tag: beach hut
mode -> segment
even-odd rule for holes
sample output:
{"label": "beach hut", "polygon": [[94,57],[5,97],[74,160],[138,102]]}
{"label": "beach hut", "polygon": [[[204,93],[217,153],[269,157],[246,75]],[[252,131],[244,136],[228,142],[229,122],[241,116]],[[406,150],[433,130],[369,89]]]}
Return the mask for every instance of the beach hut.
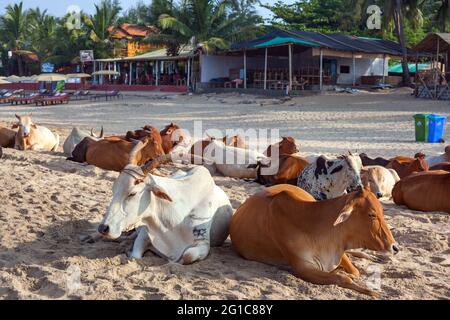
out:
{"label": "beach hut", "polygon": [[450,91],[448,83],[450,79],[449,65],[450,43],[450,33],[429,33],[424,39],[413,48],[417,52],[427,53],[432,63],[432,67],[431,69],[418,72],[416,78],[416,88],[415,93],[416,97],[450,100]]}
{"label": "beach hut", "polygon": [[[200,54],[201,76],[201,85],[203,89],[212,87],[250,89],[254,91],[269,90],[284,92],[296,91],[305,89],[322,90],[328,87],[343,86],[358,86],[365,85],[372,86],[385,83],[396,82],[402,78],[388,76],[388,69],[389,59],[396,58],[401,58],[401,48],[399,44],[388,40],[351,36],[340,34],[325,34],[317,32],[298,30],[276,30],[255,40],[232,44],[230,49],[209,54],[205,53]],[[413,57],[413,52],[409,49],[408,53]]]}

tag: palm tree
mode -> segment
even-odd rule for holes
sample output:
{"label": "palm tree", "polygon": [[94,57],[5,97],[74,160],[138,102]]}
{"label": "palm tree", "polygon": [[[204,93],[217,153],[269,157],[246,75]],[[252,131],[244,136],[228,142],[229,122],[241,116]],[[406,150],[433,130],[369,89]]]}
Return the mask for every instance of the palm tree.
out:
{"label": "palm tree", "polygon": [[[403,81],[404,85],[410,85],[410,81],[408,65],[407,45],[405,38],[405,20],[409,21],[414,30],[424,23],[423,22],[422,12],[419,8],[419,0],[380,0],[376,1],[360,0],[354,0],[352,4],[353,8],[357,8],[357,11],[363,16],[369,4],[376,4],[381,6],[383,13],[383,32],[385,35],[387,30],[391,31],[393,30],[401,47],[402,57]],[[364,7],[364,11],[360,9]]]}
{"label": "palm tree", "polygon": [[118,0],[103,0],[99,5],[95,4],[95,14],[91,16],[85,16],[85,23],[90,31],[89,35],[96,48],[96,54],[101,57],[107,57],[112,50],[114,44],[111,38],[111,27],[115,27],[117,23],[121,9]]}
{"label": "palm tree", "polygon": [[[5,40],[6,46],[11,50],[15,51],[23,49],[26,39],[27,27],[28,21],[28,17],[27,12],[23,10],[23,3],[15,4],[16,5],[9,4],[6,8],[6,14],[2,17],[1,22],[2,35]],[[23,73],[23,67],[22,58],[20,54],[18,54],[18,69],[20,77]]]}
{"label": "palm tree", "polygon": [[[149,36],[148,40],[152,43],[157,44],[164,44],[176,54],[181,45],[190,43],[196,48],[200,43],[202,48],[208,51],[227,48],[231,42],[240,39],[244,36],[250,37],[251,33],[257,29],[256,23],[260,21],[255,18],[256,13],[247,8],[241,12],[233,10],[232,2],[228,0],[186,0],[177,5],[169,6],[171,12],[164,13],[159,16],[158,23],[162,30],[161,34]],[[235,6],[245,8],[245,1],[234,1]]]}
{"label": "palm tree", "polygon": [[448,21],[450,14],[450,1],[448,0],[440,0],[440,5],[438,9],[436,14],[435,19],[439,26],[439,30],[444,33],[446,32],[446,29]]}
{"label": "palm tree", "polygon": [[410,85],[410,80],[408,64],[407,46],[405,38],[404,21],[405,18],[409,20],[413,28],[416,28],[423,23],[422,14],[418,6],[418,0],[394,0],[392,1],[388,0],[384,2],[384,24],[386,27],[390,25],[393,20],[395,34],[401,47],[402,57],[403,81],[404,85]]}
{"label": "palm tree", "polygon": [[59,42],[57,36],[58,22],[56,18],[47,14],[47,11],[45,10],[41,12],[39,8],[29,11],[29,30],[30,48],[38,54],[40,62],[44,62],[45,61],[53,56],[56,44]]}

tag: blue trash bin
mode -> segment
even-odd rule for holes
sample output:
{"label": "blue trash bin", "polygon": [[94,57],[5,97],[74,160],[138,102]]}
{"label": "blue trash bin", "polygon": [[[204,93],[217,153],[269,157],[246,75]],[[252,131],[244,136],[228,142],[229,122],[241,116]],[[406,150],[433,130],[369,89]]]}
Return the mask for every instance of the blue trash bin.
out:
{"label": "blue trash bin", "polygon": [[434,114],[430,114],[432,115],[429,115],[429,127],[428,138],[428,142],[433,143],[443,142],[443,139],[445,131],[447,116],[438,115]]}

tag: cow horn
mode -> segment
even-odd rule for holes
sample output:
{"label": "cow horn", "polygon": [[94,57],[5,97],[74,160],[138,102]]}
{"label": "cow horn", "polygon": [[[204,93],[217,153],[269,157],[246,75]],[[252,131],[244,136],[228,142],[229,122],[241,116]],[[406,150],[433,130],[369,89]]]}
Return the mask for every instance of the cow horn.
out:
{"label": "cow horn", "polygon": [[136,165],[137,163],[136,159],[136,155],[145,147],[148,141],[145,143],[141,141],[137,140],[131,139],[134,144],[134,141],[138,141],[135,146],[131,151],[129,155],[129,163],[132,164]]}
{"label": "cow horn", "polygon": [[157,157],[144,165],[140,167],[143,172],[145,176],[146,175],[161,165],[172,161],[172,156],[171,154],[168,154]]}
{"label": "cow horn", "polygon": [[99,138],[102,139],[104,138],[104,128],[105,127],[101,126],[101,132]]}
{"label": "cow horn", "polygon": [[90,133],[91,136],[95,138],[97,138],[93,131],[93,128],[91,128]]}
{"label": "cow horn", "polygon": [[143,142],[141,140],[133,139],[134,138],[129,138],[129,141],[136,145],[136,147],[139,143]]}
{"label": "cow horn", "polygon": [[19,120],[21,120],[21,117],[19,115],[15,114],[15,117]]}

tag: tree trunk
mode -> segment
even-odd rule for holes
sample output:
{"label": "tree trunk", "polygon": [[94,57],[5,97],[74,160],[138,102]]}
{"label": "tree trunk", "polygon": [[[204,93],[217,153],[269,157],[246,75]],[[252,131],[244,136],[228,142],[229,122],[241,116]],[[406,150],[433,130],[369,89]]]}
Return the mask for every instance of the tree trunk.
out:
{"label": "tree trunk", "polygon": [[19,72],[18,76],[23,76],[23,67],[22,58],[19,52],[17,60],[18,66],[18,74]]}
{"label": "tree trunk", "polygon": [[410,79],[408,65],[408,60],[406,44],[404,30],[404,24],[402,8],[401,4],[401,0],[395,0],[394,17],[395,29],[399,43],[401,47],[402,57],[403,81],[404,86],[410,86]]}

